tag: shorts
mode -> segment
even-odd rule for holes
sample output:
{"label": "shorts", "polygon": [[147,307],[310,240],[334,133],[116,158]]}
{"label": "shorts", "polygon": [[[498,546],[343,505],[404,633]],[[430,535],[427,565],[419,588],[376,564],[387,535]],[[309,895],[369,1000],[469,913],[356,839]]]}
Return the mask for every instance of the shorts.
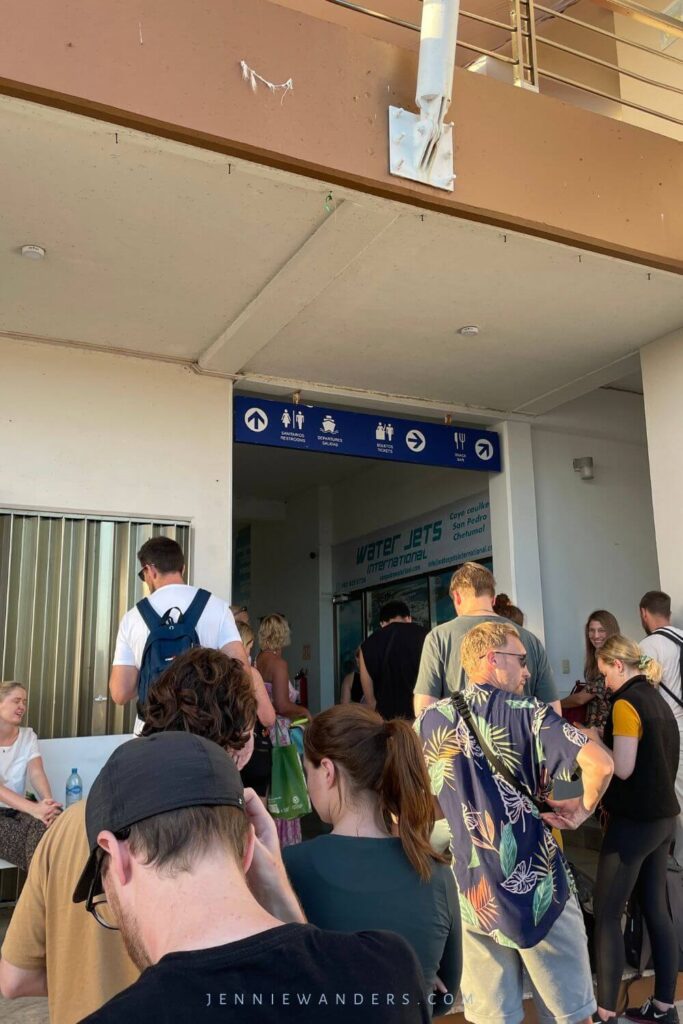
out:
{"label": "shorts", "polygon": [[582,914],[576,897],[570,896],[565,907],[543,940],[532,948],[518,949],[501,946],[489,936],[464,924],[462,928],[463,970],[461,985],[465,1017],[476,1024],[521,1024],[523,1018],[524,969],[530,981],[539,1022],[546,1023],[576,1024],[591,1016],[597,1006],[594,995],[587,941]]}

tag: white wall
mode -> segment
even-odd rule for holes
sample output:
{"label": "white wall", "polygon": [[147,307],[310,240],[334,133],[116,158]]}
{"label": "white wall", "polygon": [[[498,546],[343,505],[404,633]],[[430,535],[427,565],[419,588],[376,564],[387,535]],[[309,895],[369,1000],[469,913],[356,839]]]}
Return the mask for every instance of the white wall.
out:
{"label": "white wall", "polygon": [[681,461],[681,437],[683,433],[683,404],[681,386],[683,379],[683,329],[647,346],[641,352],[654,513],[657,537],[657,547],[662,589],[671,595],[675,621],[679,624],[683,621],[683,532],[681,524],[683,504],[683,477]]}
{"label": "white wall", "polygon": [[[644,592],[659,586],[642,397],[634,394],[600,389],[545,416],[532,428],[532,437],[546,646],[562,693],[568,691],[582,672],[584,651],[583,628],[589,612],[602,607],[616,615],[623,632],[638,640],[642,635],[637,603]],[[574,457],[593,456],[595,478],[585,482],[571,468]],[[561,660],[569,659],[570,673],[562,674]]]}
{"label": "white wall", "polygon": [[[309,692],[312,711],[333,702],[328,678],[333,664],[333,652],[330,645],[331,594],[325,584],[330,564],[329,544],[321,543],[323,520],[321,505],[325,500],[327,488],[318,488],[297,495],[286,503],[286,516],[283,522],[251,522],[251,549],[252,553],[250,615],[255,627],[262,616],[274,612],[284,613],[288,618],[292,635],[292,645],[285,653],[292,677],[302,666],[309,672]],[[307,646],[310,650],[309,657],[303,657]]]}
{"label": "white wall", "polygon": [[193,580],[226,597],[229,593],[231,577],[230,465],[231,461],[231,383],[198,376],[186,368],[164,363],[50,345],[0,339],[0,450],[2,454],[0,505],[127,516],[191,519],[194,535]]}
{"label": "white wall", "polygon": [[470,471],[457,471],[435,467],[422,467],[408,464],[370,463],[368,470],[350,479],[334,485],[332,489],[333,519],[332,543],[337,544],[438,508],[450,502],[486,490],[488,485],[488,474]]}

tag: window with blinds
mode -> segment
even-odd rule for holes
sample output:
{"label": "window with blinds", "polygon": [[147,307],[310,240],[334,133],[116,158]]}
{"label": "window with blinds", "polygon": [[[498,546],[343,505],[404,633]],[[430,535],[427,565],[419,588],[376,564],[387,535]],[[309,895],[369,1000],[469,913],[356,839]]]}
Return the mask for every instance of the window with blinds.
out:
{"label": "window with blinds", "polygon": [[127,609],[143,596],[143,587],[136,576],[139,566],[135,553],[151,536],[162,535],[176,539],[190,560],[190,528],[188,523],[116,520],[86,516],[0,511],[0,679],[18,681],[29,691],[26,724],[32,727],[40,738],[131,732],[135,714],[133,704],[124,708],[114,705],[108,694],[108,679],[119,621]]}

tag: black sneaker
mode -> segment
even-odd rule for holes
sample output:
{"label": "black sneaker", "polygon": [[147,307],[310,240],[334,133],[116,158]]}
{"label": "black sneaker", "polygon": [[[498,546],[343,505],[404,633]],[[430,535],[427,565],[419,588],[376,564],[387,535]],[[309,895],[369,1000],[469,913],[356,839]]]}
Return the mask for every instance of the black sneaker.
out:
{"label": "black sneaker", "polygon": [[657,1022],[657,1024],[679,1024],[679,1016],[676,1007],[674,1006],[666,1010],[659,1010],[649,998],[640,1008],[636,1007],[630,1007],[626,1009],[623,1015],[631,1021],[640,1022],[644,1024],[648,1024],[648,1022]]}

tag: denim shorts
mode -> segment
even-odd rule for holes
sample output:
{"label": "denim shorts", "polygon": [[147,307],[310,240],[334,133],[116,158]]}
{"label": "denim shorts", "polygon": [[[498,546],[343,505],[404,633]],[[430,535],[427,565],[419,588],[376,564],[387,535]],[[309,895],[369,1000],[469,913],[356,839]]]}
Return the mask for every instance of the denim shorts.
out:
{"label": "denim shorts", "polygon": [[596,1007],[583,917],[575,896],[570,896],[565,907],[543,940],[532,948],[517,949],[501,946],[489,936],[462,923],[463,969],[461,988],[466,1019],[477,1024],[521,1024],[524,1018],[523,997],[525,986],[525,971],[533,996],[539,1021],[544,1023],[576,1024],[591,1016]]}

